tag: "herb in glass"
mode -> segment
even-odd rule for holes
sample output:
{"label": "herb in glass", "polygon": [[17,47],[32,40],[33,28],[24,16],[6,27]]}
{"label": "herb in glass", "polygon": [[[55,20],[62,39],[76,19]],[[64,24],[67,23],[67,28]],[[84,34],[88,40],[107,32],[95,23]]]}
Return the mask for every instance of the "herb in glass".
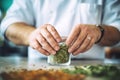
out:
{"label": "herb in glass", "polygon": [[66,63],[67,64],[68,63],[69,65],[70,61],[70,53],[68,51],[68,46],[63,42],[58,45],[60,45],[60,49],[57,51],[55,55],[50,55],[48,58],[48,63],[53,64],[62,64]]}

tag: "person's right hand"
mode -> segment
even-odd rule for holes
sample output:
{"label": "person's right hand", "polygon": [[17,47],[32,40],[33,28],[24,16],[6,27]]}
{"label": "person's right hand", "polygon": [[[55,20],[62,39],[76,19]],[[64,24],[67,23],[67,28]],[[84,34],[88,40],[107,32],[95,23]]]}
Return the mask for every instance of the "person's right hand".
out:
{"label": "person's right hand", "polygon": [[29,37],[29,46],[30,46],[34,49],[45,55],[47,55],[47,56],[51,54],[55,54],[58,49],[59,51],[59,46],[58,42],[60,42],[62,40],[60,36],[56,30],[53,26],[49,24],[44,24],[46,25],[41,26],[32,32]]}

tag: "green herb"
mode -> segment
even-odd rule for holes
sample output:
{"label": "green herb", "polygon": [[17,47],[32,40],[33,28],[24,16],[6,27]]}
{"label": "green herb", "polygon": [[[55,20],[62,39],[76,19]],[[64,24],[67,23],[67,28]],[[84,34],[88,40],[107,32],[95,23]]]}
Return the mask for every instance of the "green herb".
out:
{"label": "green herb", "polygon": [[60,45],[60,49],[57,51],[55,55],[51,55],[50,57],[52,58],[50,60],[54,63],[65,63],[69,61],[69,58],[70,54],[68,52],[68,47],[64,44],[66,43],[61,43]]}
{"label": "green herb", "polygon": [[71,74],[83,74],[87,76],[95,77],[102,78],[102,80],[120,80],[120,69],[118,67],[111,65],[95,65],[97,66],[87,65],[89,66],[85,66],[75,67],[74,70],[64,69],[62,70],[65,72]]}

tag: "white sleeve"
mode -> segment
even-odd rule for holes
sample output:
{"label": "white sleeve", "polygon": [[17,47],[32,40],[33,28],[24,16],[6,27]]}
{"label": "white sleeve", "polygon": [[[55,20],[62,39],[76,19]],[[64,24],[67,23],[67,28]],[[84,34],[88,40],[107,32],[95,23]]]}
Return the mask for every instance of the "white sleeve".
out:
{"label": "white sleeve", "polygon": [[103,8],[104,6],[103,10],[104,8],[103,13],[102,25],[103,24],[111,25],[115,27],[120,31],[120,0],[102,0],[105,2]]}
{"label": "white sleeve", "polygon": [[33,11],[32,7],[33,9],[32,5],[31,0],[12,0],[14,1],[10,8],[8,10],[4,19],[2,20],[1,24],[0,28],[1,26],[1,31],[3,35],[4,35],[4,34],[6,30],[9,26],[10,25],[16,22],[24,22],[30,25],[34,25],[34,18]]}

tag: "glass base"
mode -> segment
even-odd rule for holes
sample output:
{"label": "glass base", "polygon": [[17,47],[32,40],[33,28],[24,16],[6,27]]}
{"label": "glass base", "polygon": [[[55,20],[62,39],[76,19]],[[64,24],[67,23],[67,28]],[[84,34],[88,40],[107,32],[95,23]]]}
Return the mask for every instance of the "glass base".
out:
{"label": "glass base", "polygon": [[70,65],[71,63],[71,57],[69,57],[69,60],[67,62],[63,63],[58,63],[52,60],[51,59],[51,55],[50,57],[49,55],[47,60],[48,64],[53,65],[59,66]]}

